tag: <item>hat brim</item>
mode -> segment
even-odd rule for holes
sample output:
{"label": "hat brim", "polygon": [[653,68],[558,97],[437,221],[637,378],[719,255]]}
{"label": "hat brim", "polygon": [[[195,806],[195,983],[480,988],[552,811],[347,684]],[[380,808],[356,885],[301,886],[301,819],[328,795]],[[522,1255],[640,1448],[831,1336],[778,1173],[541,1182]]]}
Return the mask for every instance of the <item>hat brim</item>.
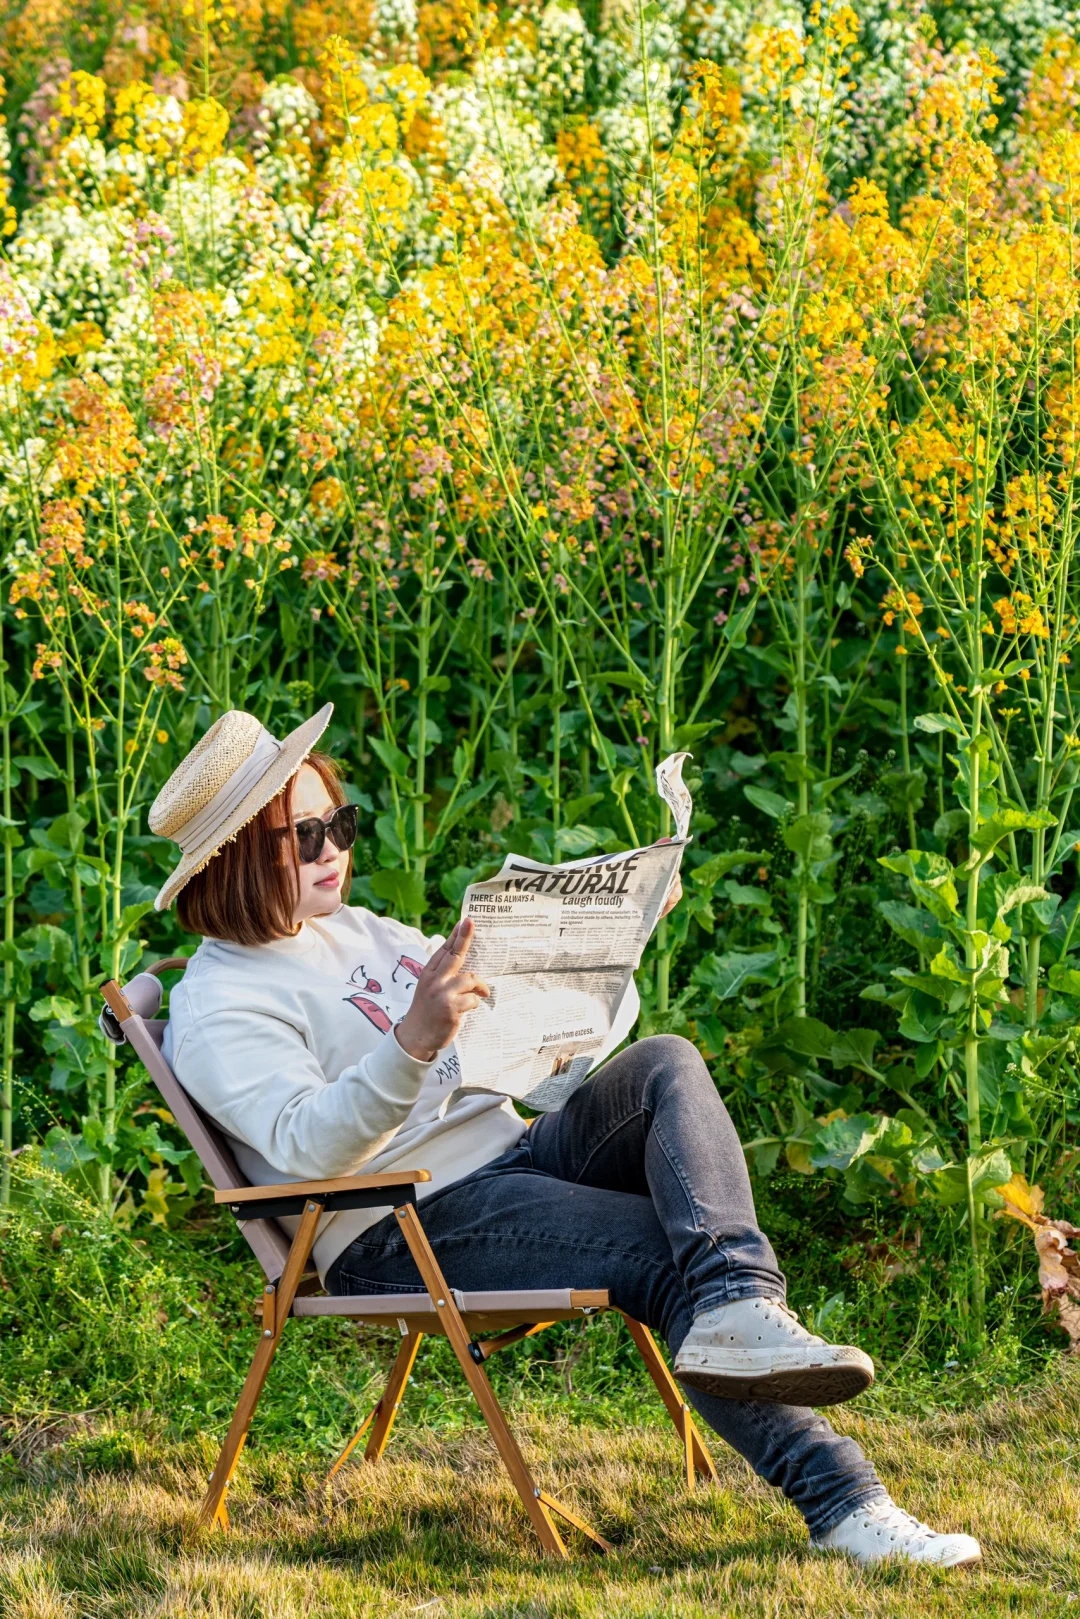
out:
{"label": "hat brim", "polygon": [[184,854],[154,900],[155,911],[167,910],[187,882],[207,865],[220,850],[280,792],[303,764],[325,731],[333,711],[333,703],[327,703],[319,712],[289,733],[265,774],[212,835],[199,847]]}

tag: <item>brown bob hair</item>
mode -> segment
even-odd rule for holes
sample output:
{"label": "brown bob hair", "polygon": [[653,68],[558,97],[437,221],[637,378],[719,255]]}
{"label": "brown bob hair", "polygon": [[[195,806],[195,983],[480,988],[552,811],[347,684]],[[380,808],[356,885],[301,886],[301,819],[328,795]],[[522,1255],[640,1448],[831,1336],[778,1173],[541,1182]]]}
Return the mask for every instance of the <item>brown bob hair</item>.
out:
{"label": "brown bob hair", "polygon": [[[281,836],[281,829],[292,825],[292,796],[295,773],[282,790],[228,841],[202,870],[192,875],[176,899],[178,920],[186,932],[253,946],[298,933],[292,919],[299,892],[298,874],[299,856],[295,835]],[[312,751],[304,762],[316,771],[336,808],[347,801],[338,763],[328,755]],[[343,900],[347,899],[352,876],[352,851],[341,890]]]}

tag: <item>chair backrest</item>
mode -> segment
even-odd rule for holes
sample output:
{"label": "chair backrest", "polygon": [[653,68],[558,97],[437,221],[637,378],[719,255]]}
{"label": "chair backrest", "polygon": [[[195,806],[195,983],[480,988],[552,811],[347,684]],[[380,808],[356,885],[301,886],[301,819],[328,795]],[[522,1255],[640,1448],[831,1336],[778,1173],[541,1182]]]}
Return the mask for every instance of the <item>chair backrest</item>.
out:
{"label": "chair backrest", "polygon": [[[181,1085],[161,1049],[167,1023],[166,1019],[145,1019],[135,1011],[119,1019],[122,1032],[142,1062],[199,1159],[207,1176],[216,1189],[239,1188],[251,1184],[241,1172],[221,1131],[211,1118],[203,1112]],[[268,1219],[237,1223],[260,1263],[268,1279],[276,1281],[282,1273],[291,1243],[277,1222]]]}

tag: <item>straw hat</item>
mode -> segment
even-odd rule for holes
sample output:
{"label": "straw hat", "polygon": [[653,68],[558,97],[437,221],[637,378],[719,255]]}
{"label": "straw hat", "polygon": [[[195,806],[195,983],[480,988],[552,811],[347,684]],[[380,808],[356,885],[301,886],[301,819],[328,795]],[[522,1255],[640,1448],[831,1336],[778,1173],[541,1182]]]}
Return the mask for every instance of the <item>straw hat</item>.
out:
{"label": "straw hat", "polygon": [[334,708],[329,702],[319,712],[296,728],[282,742],[274,738],[254,715],[236,710],[225,713],[214,723],[168,779],[151,808],[148,821],[153,832],[178,843],[182,859],[155,899],[155,910],[166,910],[187,881],[209,863],[213,856],[268,804],[297,772],[324,732]]}

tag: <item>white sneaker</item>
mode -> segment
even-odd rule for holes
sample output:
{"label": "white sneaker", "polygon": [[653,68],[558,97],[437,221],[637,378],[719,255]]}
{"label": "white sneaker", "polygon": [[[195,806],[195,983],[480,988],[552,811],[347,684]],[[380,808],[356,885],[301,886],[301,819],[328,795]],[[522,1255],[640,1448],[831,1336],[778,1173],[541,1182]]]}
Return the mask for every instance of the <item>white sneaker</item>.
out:
{"label": "white sneaker", "polygon": [[932,1530],[885,1497],[871,1502],[850,1514],[813,1545],[816,1551],[840,1550],[862,1565],[869,1565],[891,1557],[946,1568],[968,1568],[979,1562],[982,1554],[979,1542],[967,1534],[943,1534]]}
{"label": "white sneaker", "polygon": [[874,1383],[874,1368],[871,1359],[857,1347],[829,1345],[800,1326],[797,1316],[787,1306],[757,1297],[716,1307],[696,1318],[674,1361],[674,1375],[688,1386],[719,1397],[772,1401],[807,1406],[826,1406],[850,1400]]}

